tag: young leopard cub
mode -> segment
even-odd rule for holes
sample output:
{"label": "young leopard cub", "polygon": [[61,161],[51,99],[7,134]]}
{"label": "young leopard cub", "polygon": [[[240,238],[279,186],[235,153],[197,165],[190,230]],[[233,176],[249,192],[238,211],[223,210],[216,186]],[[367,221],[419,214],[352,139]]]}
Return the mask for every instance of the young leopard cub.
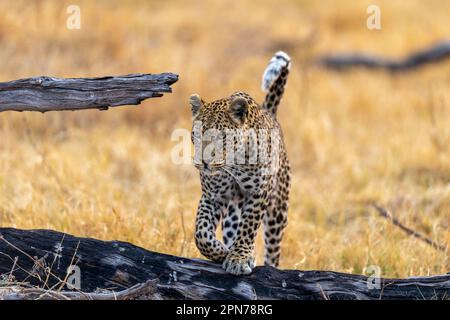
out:
{"label": "young leopard cub", "polygon": [[[255,265],[254,252],[254,242],[260,223],[264,221],[265,265],[278,266],[280,257],[280,245],[287,222],[288,201],[290,185],[290,168],[280,126],[276,118],[277,109],[283,94],[290,67],[290,57],[283,52],[278,52],[271,60],[264,73],[262,87],[267,93],[265,100],[261,106],[246,93],[237,92],[226,98],[207,103],[196,94],[191,95],[189,102],[192,110],[193,122],[192,138],[196,151],[194,163],[200,172],[202,194],[197,213],[195,239],[196,245],[204,256],[214,261],[223,263],[223,267],[227,272],[237,275],[250,273]],[[216,239],[216,230],[220,220],[222,223],[223,242]],[[241,158],[235,159],[236,154]]]}

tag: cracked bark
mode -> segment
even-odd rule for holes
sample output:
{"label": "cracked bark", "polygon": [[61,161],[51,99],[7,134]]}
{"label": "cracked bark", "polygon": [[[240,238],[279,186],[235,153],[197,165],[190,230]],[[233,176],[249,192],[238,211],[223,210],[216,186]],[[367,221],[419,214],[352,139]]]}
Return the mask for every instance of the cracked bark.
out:
{"label": "cracked bark", "polygon": [[91,78],[71,78],[63,79],[43,76],[0,83],[0,111],[36,111],[41,112],[71,110],[95,109],[106,110],[110,107],[125,105],[137,105],[147,98],[161,97],[165,93],[171,93],[171,85],[178,80],[178,75],[170,73],[162,73],[160,74],[134,74],[122,76],[115,76]]}
{"label": "cracked bark", "polygon": [[[0,297],[12,299],[24,299],[36,297],[51,299],[141,299],[313,299],[448,299],[450,292],[450,274],[436,276],[401,279],[379,279],[379,287],[370,289],[367,276],[327,271],[278,270],[270,267],[256,267],[253,273],[247,276],[234,276],[226,273],[219,265],[206,260],[185,258],[149,251],[126,242],[114,241],[104,241],[87,238],[83,238],[48,230],[21,230],[9,228],[0,228],[0,274],[4,282],[0,287]],[[64,280],[67,279],[67,270],[70,265],[78,265],[80,272],[81,287],[79,291],[69,290]],[[14,291],[11,286],[27,283],[28,290]]]}

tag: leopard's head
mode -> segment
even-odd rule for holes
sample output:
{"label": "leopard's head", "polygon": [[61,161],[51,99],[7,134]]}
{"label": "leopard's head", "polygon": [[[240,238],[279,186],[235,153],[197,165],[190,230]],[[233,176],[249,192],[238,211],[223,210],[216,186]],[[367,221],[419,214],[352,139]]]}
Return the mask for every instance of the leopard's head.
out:
{"label": "leopard's head", "polygon": [[228,97],[210,102],[206,102],[197,94],[190,95],[189,102],[192,113],[193,125],[192,127],[191,138],[195,148],[194,164],[198,169],[207,174],[215,174],[230,163],[227,159],[227,143],[234,143],[242,139],[242,132],[246,129],[251,128],[255,118],[260,111],[259,105],[248,94],[241,92],[237,92]]}

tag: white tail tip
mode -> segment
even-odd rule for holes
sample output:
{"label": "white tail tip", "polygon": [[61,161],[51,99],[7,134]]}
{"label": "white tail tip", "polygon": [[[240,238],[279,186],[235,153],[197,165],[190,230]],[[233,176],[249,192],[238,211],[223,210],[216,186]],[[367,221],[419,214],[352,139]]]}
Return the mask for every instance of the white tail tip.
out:
{"label": "white tail tip", "polygon": [[268,92],[270,88],[273,83],[279,76],[283,68],[290,68],[290,63],[291,59],[290,59],[289,55],[282,51],[278,51],[271,59],[268,65],[263,74],[262,81],[262,89],[264,92]]}

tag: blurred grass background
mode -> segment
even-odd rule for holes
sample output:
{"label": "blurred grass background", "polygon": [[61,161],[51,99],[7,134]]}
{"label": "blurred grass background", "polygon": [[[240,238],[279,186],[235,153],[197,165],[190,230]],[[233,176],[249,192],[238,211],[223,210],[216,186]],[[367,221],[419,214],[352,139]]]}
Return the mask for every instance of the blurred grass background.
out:
{"label": "blurred grass background", "polygon": [[[366,28],[367,7],[372,1],[291,0],[277,1],[75,1],[4,1],[0,2],[0,81],[40,75],[79,77],[141,73],[175,72],[181,76],[173,92],[160,99],[152,99],[137,107],[116,108],[106,112],[90,111],[39,114],[31,113],[0,113],[0,225],[21,228],[50,228],[81,236],[128,241],[152,250],[199,258],[193,239],[195,213],[200,193],[199,175],[193,166],[172,164],[170,154],[175,143],[169,138],[175,128],[190,128],[190,112],[186,98],[195,91],[208,101],[226,96],[237,90],[244,90],[261,102],[264,95],[260,90],[261,74],[274,51],[285,50],[293,59],[292,71],[279,114],[292,164],[293,178],[289,223],[283,245],[281,268],[324,269],[360,273],[369,265],[379,265],[384,276],[407,276],[445,273],[449,271],[448,245],[450,241],[450,61],[400,74],[360,70],[338,73],[325,70],[314,65],[314,59],[321,54],[360,51],[399,57],[450,37],[450,2],[445,0],[380,0],[382,30],[371,31]],[[374,200],[392,211],[399,220],[447,247],[447,252],[441,252],[405,234],[365,204]],[[66,29],[67,7],[70,3],[81,6],[81,30]],[[262,261],[262,243],[259,237],[258,262]]]}

